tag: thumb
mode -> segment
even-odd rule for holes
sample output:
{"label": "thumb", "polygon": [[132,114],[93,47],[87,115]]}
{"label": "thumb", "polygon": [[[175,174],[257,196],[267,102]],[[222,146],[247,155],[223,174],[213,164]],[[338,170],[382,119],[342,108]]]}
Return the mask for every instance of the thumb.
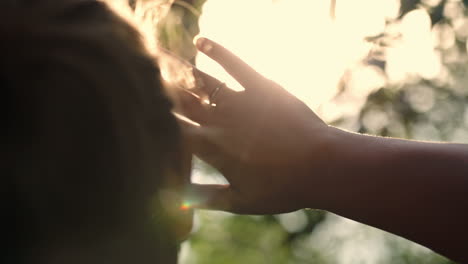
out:
{"label": "thumb", "polygon": [[191,184],[187,190],[182,209],[189,209],[194,208],[227,211],[233,211],[233,199],[232,190],[230,185],[213,185]]}

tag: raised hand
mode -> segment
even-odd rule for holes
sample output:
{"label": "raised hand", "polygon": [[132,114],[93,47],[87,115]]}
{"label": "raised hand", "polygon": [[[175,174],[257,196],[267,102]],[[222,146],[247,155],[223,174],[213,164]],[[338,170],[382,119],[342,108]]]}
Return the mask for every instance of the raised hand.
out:
{"label": "raised hand", "polygon": [[[316,197],[310,191],[316,180],[312,176],[319,163],[323,168],[326,161],[327,137],[331,129],[322,121],[303,103],[274,82],[262,76],[240,59],[220,45],[208,39],[199,39],[196,47],[217,62],[244,87],[245,91],[237,92],[226,87],[218,80],[196,69],[194,74],[200,79],[202,86],[197,88],[194,93],[183,90],[179,90],[182,114],[201,125],[197,126],[181,121],[184,130],[196,155],[219,170],[229,182],[229,185],[199,185],[193,186],[197,207],[219,209],[239,213],[277,213],[291,211],[311,205],[309,200]],[[205,102],[211,97],[212,102]]]}

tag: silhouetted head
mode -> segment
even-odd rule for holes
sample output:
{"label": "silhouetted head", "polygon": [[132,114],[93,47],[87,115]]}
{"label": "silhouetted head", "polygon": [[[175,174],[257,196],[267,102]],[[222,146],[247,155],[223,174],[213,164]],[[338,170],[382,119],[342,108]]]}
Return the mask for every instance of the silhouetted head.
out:
{"label": "silhouetted head", "polygon": [[[147,49],[143,36],[125,20],[110,10],[105,3],[91,0],[47,0],[21,4],[17,1],[6,1],[0,9],[0,68],[1,102],[4,125],[2,131],[2,173],[1,196],[3,223],[7,245],[1,263],[175,263],[177,244],[173,223],[183,222],[184,213],[177,215],[177,193],[188,180],[191,156],[184,152],[177,123],[171,112],[172,105],[161,83],[159,70]],[[166,193],[172,193],[173,199],[162,200],[161,197],[172,197]],[[163,188],[166,195],[160,195]]]}

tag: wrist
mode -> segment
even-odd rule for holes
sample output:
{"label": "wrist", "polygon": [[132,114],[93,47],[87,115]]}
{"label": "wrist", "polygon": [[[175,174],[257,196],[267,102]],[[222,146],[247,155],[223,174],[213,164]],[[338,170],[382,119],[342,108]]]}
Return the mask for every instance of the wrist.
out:
{"label": "wrist", "polygon": [[343,173],[341,173],[341,161],[342,163],[346,139],[351,133],[347,132],[331,126],[327,126],[318,133],[314,133],[312,139],[312,143],[307,145],[309,150],[308,157],[308,165],[306,170],[304,184],[302,184],[305,207],[310,208],[326,210],[330,210],[333,206],[333,201],[336,201],[336,195],[337,187],[341,185],[341,180]]}

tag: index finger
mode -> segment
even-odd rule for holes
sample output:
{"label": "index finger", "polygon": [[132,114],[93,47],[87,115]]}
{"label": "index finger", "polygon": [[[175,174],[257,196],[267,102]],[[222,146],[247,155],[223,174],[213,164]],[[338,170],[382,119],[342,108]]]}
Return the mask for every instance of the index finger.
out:
{"label": "index finger", "polygon": [[255,88],[264,77],[257,72],[251,67],[237,56],[225,48],[221,45],[215,42],[205,38],[198,39],[196,44],[197,48],[209,57],[215,61],[219,64],[247,90]]}

